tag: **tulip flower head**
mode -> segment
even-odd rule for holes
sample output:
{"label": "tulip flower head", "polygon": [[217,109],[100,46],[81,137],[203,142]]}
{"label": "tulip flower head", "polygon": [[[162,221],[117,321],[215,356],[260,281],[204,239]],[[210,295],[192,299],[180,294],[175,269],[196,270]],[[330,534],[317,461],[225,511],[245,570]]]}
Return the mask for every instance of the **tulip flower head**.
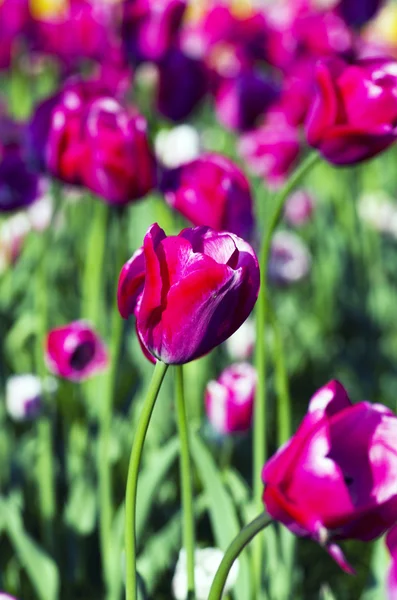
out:
{"label": "tulip flower head", "polygon": [[205,393],[205,404],[207,416],[214,429],[221,434],[228,434],[247,431],[251,428],[254,399],[257,379],[256,370],[248,363],[239,363],[227,367],[216,381],[210,381],[207,385]]}
{"label": "tulip flower head", "polygon": [[39,415],[41,411],[43,403],[43,393],[54,393],[57,388],[56,380],[52,377],[45,378],[44,381],[35,375],[27,373],[27,374],[14,375],[8,378],[6,384],[6,389],[5,400],[7,413],[13,421],[24,421],[33,419]]}
{"label": "tulip flower head", "polygon": [[276,285],[289,285],[297,282],[304,278],[309,272],[311,264],[311,257],[309,251],[303,241],[296,234],[286,231],[279,231],[274,235],[271,245],[271,250],[268,269],[269,280]]}
{"label": "tulip flower head", "polygon": [[352,539],[369,541],[381,535],[395,523],[397,514],[397,416],[384,405],[362,402],[352,405],[343,386],[338,381],[331,381],[317,392],[310,401],[308,412],[294,436],[265,464],[262,475],[265,486],[263,499],[267,512],[297,535],[308,536],[321,544],[345,571],[353,572],[335,540]]}
{"label": "tulip flower head", "polygon": [[168,364],[182,364],[204,355],[231,336],[245,320],[253,309],[259,290],[259,268],[257,258],[250,245],[232,233],[214,231],[208,227],[185,229],[176,236],[169,236],[155,223],[148,229],[143,245],[121,269],[118,287],[118,308],[123,319],[135,314],[137,333],[144,350],[156,358]]}
{"label": "tulip flower head", "polygon": [[287,199],[284,210],[284,215],[285,219],[291,226],[298,227],[310,221],[314,210],[314,200],[311,194],[304,189],[300,189],[292,193]]}
{"label": "tulip flower head", "polygon": [[1,592],[0,593],[0,600],[17,600],[16,598],[8,594]]}
{"label": "tulip flower head", "polygon": [[323,157],[330,162],[337,165],[353,164],[371,158],[391,145],[397,139],[397,62],[386,58],[373,58],[358,61],[354,64],[348,64],[339,59],[331,59],[317,64],[316,70],[317,92],[307,119],[306,132],[308,143],[319,150]]}
{"label": "tulip flower head", "polygon": [[220,154],[206,153],[194,160],[175,169],[164,171],[161,187],[168,204],[174,208],[195,225],[207,225],[216,230],[221,231],[226,230],[246,239],[251,238],[254,222],[252,208],[252,200],[249,182],[240,168],[229,159]]}
{"label": "tulip flower head", "polygon": [[106,348],[103,342],[86,321],[75,321],[65,326],[51,330],[48,334],[46,342],[45,356],[48,367],[55,375],[73,381],[82,381],[104,370],[108,364],[108,356]]}

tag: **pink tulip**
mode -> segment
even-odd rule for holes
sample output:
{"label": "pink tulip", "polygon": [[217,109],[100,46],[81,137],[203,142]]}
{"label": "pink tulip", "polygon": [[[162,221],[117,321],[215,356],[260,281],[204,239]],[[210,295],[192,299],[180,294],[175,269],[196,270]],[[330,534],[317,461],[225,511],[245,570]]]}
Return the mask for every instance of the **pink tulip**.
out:
{"label": "pink tulip", "polygon": [[46,361],[49,368],[55,375],[73,381],[82,381],[104,370],[108,364],[108,354],[104,343],[98,335],[90,326],[86,321],[74,321],[65,326],[60,327],[52,330],[48,333],[46,342],[45,355]]}
{"label": "pink tulip", "polygon": [[321,544],[341,567],[348,572],[352,570],[335,540],[354,539],[369,541],[381,535],[395,523],[397,516],[397,419],[393,412],[383,405],[364,402],[352,405],[343,386],[338,381],[331,381],[317,392],[310,401],[308,411],[296,433],[264,466],[262,477],[265,487],[263,498],[266,509],[273,518],[281,522],[297,535],[308,536]]}
{"label": "pink tulip", "polygon": [[154,224],[149,229],[144,239],[143,249],[137,251],[124,266],[120,275],[118,289],[118,303],[120,314],[125,318],[135,314],[138,336],[144,349],[159,360],[169,364],[182,364],[204,355],[232,335],[252,311],[259,291],[259,270],[257,258],[250,245],[231,233],[214,231],[207,227],[186,229],[176,236],[167,237],[158,225]]}
{"label": "pink tulip", "polygon": [[308,143],[317,149],[330,162],[339,165],[352,164],[368,159],[382,151],[394,142],[397,136],[397,62],[386,58],[358,60],[355,64],[347,64],[341,60],[335,59],[319,63],[316,68],[317,92],[307,120],[306,129]]}
{"label": "pink tulip", "polygon": [[205,395],[205,404],[207,416],[214,429],[223,434],[229,434],[237,432],[244,432],[250,429],[252,420],[254,399],[257,379],[256,370],[248,363],[237,363],[227,367],[216,381],[210,381],[207,385]]}
{"label": "pink tulip", "polygon": [[254,223],[252,209],[252,198],[249,183],[241,169],[229,159],[219,154],[207,153],[180,167],[164,172],[161,188],[169,205],[178,211],[194,225],[206,225],[218,231],[226,230],[244,238],[251,238]]}

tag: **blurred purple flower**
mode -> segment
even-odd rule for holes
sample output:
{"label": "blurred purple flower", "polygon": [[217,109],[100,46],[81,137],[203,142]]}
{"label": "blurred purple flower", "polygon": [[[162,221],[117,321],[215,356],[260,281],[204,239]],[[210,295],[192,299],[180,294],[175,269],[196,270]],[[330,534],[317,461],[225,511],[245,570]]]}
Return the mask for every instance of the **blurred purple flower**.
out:
{"label": "blurred purple flower", "polygon": [[219,154],[207,153],[177,168],[164,171],[160,187],[165,196],[167,203],[183,215],[194,225],[206,225],[218,231],[229,231],[243,238],[251,239],[254,222],[252,208],[252,200],[249,183],[241,169],[229,159]]}
{"label": "blurred purple flower", "polygon": [[314,200],[311,194],[307,191],[303,189],[299,189],[291,194],[286,201],[284,211],[284,216],[287,223],[294,227],[298,227],[308,222],[312,216],[314,208]]}
{"label": "blurred purple flower", "polygon": [[297,128],[290,125],[281,115],[269,115],[264,124],[258,128],[241,136],[238,145],[239,154],[253,173],[265,179],[269,186],[278,187],[283,184],[288,175],[295,165],[300,151],[300,144]]}
{"label": "blurred purple flower", "polygon": [[278,231],[274,236],[272,240],[268,271],[269,280],[276,285],[289,285],[301,280],[309,273],[311,265],[311,256],[306,246],[300,238],[293,233],[285,231]]}
{"label": "blurred purple flower", "polygon": [[175,48],[168,53],[159,64],[159,76],[158,89],[156,103],[158,111],[164,116],[172,121],[177,122],[185,119],[197,108],[207,92],[209,83],[207,70],[204,63],[200,59],[189,56],[185,54],[179,49]]}
{"label": "blurred purple flower", "polygon": [[226,368],[221,374],[217,380],[211,381],[207,384],[205,394],[205,405],[207,417],[214,429],[221,434],[229,434],[248,431],[251,426],[255,393],[257,378],[256,370],[248,363],[236,363]]}
{"label": "blurred purple flower", "polygon": [[157,62],[163,60],[170,49],[177,44],[178,33],[180,29],[187,4],[185,0],[164,0],[160,1],[144,0],[125,0],[123,7],[123,15],[122,30],[123,40],[129,57],[135,65],[147,61]]}
{"label": "blurred purple flower", "polygon": [[104,343],[98,335],[87,322],[81,320],[72,322],[67,325],[52,330],[47,334],[45,353],[46,362],[51,372],[60,377],[73,381],[79,382],[103,371],[108,366],[108,354]]}
{"label": "blurred purple flower", "polygon": [[231,129],[244,130],[250,129],[255,126],[258,119],[275,101],[278,97],[279,93],[278,86],[269,78],[258,71],[249,70],[240,73],[235,77],[221,80],[217,87],[215,95],[215,109],[218,120],[226,127]]}
{"label": "blurred purple flower", "polygon": [[348,25],[361,27],[371,20],[385,3],[385,0],[340,0],[336,8]]}

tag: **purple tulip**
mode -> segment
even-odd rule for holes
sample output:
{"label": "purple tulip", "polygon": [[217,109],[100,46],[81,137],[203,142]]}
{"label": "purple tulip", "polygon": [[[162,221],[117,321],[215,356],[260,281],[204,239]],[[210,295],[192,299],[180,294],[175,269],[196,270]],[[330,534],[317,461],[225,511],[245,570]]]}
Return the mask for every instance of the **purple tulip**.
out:
{"label": "purple tulip", "polygon": [[348,25],[361,27],[371,20],[385,3],[384,0],[340,0],[336,8]]}
{"label": "purple tulip", "polygon": [[248,363],[237,363],[228,367],[224,370],[216,381],[210,381],[207,385],[205,393],[205,401],[206,413],[209,421],[216,431],[222,434],[229,434],[237,432],[244,432],[250,429],[252,420],[254,399],[257,379],[256,370]]}
{"label": "purple tulip", "polygon": [[385,149],[393,143],[397,136],[397,62],[386,58],[358,60],[355,64],[347,64],[337,59],[319,63],[316,68],[317,92],[306,125],[307,142],[317,149],[330,162],[337,165],[354,164],[372,157]]}
{"label": "purple tulip", "polygon": [[27,159],[26,144],[26,128],[22,125],[17,123],[6,117],[0,115],[0,212],[11,212],[30,205],[38,197],[40,190],[40,184],[38,176],[33,170]]}
{"label": "purple tulip", "polygon": [[155,186],[155,165],[154,156],[149,144],[146,121],[135,109],[127,109],[113,98],[107,97],[95,100],[88,107],[83,125],[82,140],[85,161],[80,167],[83,184],[89,189],[101,196],[110,204],[121,205],[143,197]]}
{"label": "purple tulip", "polygon": [[266,509],[271,516],[282,523],[297,535],[308,536],[321,544],[341,567],[348,572],[352,570],[335,540],[354,539],[369,541],[379,536],[392,526],[396,520],[397,502],[396,478],[397,468],[397,419],[393,412],[383,405],[364,402],[352,405],[343,386],[338,381],[331,381],[314,395],[310,402],[308,412],[296,433],[264,466],[262,476],[265,487],[263,498]]}
{"label": "purple tulip", "polygon": [[94,375],[103,371],[108,366],[108,356],[106,348],[102,340],[90,326],[86,321],[76,321],[52,330],[48,333],[46,343],[45,356],[48,367],[55,375],[69,380],[78,382],[89,378]]}
{"label": "purple tulip", "polygon": [[159,65],[159,84],[157,96],[157,109],[161,114],[172,121],[177,122],[185,119],[197,108],[207,92],[209,83],[207,70],[203,61],[185,54],[180,50],[176,48],[169,52],[164,58]]}
{"label": "purple tulip", "polygon": [[220,123],[231,129],[244,130],[250,129],[254,127],[259,117],[274,103],[278,96],[278,89],[274,82],[259,72],[251,70],[240,73],[236,77],[223,79],[218,86],[215,97],[215,108],[217,117]]}
{"label": "purple tulip", "polygon": [[120,205],[141,198],[151,190],[155,183],[155,164],[154,155],[150,147],[146,130],[146,120],[133,108],[127,108],[110,95],[106,87],[99,81],[73,80],[66,85],[62,92],[47,100],[37,108],[30,126],[31,148],[38,139],[40,161],[49,173],[67,183],[84,186],[105,199],[108,203]]}
{"label": "purple tulip", "polygon": [[213,153],[208,153],[180,167],[164,172],[161,188],[169,205],[174,208],[195,225],[206,225],[218,231],[226,230],[244,238],[251,238],[254,223],[252,209],[252,199],[248,180],[238,166],[229,159],[221,155]]}
{"label": "purple tulip", "polygon": [[176,44],[178,35],[187,4],[185,0],[164,0],[160,2],[154,2],[150,0],[125,0],[123,8],[123,16],[122,33],[125,46],[129,56],[135,65],[145,61],[157,62],[163,59],[171,48]]}
{"label": "purple tulip", "polygon": [[265,179],[269,186],[273,187],[277,187],[281,186],[296,164],[300,149],[299,135],[297,129],[289,124],[285,119],[277,115],[271,115],[262,126],[241,136],[238,146],[239,153],[245,161],[249,169],[255,174]]}
{"label": "purple tulip", "polygon": [[120,275],[118,287],[118,303],[120,314],[125,318],[135,314],[138,336],[144,348],[157,359],[169,364],[182,364],[204,355],[228,338],[250,314],[256,301],[259,289],[259,268],[255,253],[248,244],[233,234],[225,232],[218,233],[207,227],[184,229],[179,235],[167,237],[159,225],[155,224],[149,228],[144,240],[143,250],[138,251],[124,266]]}

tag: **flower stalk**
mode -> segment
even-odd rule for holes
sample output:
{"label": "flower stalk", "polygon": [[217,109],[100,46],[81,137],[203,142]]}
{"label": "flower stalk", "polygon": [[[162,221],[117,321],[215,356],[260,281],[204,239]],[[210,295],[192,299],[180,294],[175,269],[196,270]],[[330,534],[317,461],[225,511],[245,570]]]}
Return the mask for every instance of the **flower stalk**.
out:
{"label": "flower stalk", "polygon": [[144,442],[155,403],[163,380],[168,367],[165,363],[158,361],[155,366],[152,378],[147,395],[145,399],[135,434],[130,457],[127,482],[125,506],[126,513],[125,518],[125,544],[126,566],[126,600],[137,600],[137,578],[136,561],[137,557],[136,536],[136,508],[138,476]]}

